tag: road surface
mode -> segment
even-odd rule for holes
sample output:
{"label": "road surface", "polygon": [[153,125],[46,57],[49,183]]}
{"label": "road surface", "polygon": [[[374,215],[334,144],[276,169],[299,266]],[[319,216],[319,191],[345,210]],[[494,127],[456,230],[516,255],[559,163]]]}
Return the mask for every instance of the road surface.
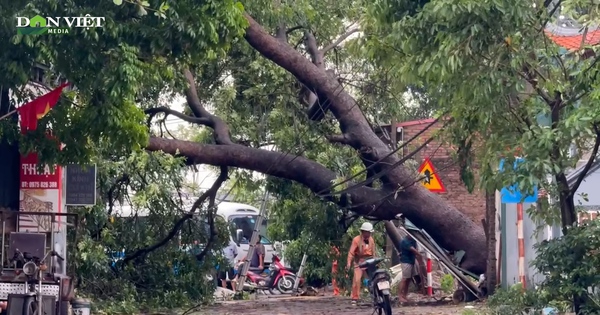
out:
{"label": "road surface", "polygon": [[[263,297],[255,300],[237,301],[229,301],[218,303],[217,305],[200,309],[194,312],[190,312],[186,315],[235,315],[239,314],[250,315],[366,315],[370,315],[374,312],[370,306],[354,306],[350,304],[350,299],[346,297],[322,296],[314,297]],[[464,304],[458,305],[453,305],[449,303],[423,303],[423,304],[411,306],[400,306],[393,309],[393,315],[439,315],[462,314],[466,309]],[[481,304],[480,305],[468,306],[471,310],[470,314],[475,311],[482,308]]]}

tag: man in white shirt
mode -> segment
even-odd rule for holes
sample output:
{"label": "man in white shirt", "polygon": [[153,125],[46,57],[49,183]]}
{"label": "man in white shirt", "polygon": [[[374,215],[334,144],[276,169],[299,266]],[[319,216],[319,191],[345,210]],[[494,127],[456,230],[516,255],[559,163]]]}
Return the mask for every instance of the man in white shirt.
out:
{"label": "man in white shirt", "polygon": [[228,246],[223,249],[223,255],[226,259],[228,263],[226,266],[219,266],[219,277],[221,281],[222,288],[227,288],[227,278],[232,282],[232,288],[235,292],[236,286],[235,275],[234,273],[235,259],[238,254],[237,249],[237,245],[234,241],[230,240]]}

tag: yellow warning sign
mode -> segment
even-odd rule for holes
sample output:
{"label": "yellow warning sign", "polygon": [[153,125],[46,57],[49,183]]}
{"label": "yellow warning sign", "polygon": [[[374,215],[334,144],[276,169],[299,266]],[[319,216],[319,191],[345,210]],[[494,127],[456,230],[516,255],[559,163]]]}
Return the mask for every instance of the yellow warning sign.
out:
{"label": "yellow warning sign", "polygon": [[445,188],[433,166],[433,165],[427,157],[422,164],[419,169],[419,174],[422,179],[421,181],[424,187],[432,192],[436,192],[441,193],[446,192]]}

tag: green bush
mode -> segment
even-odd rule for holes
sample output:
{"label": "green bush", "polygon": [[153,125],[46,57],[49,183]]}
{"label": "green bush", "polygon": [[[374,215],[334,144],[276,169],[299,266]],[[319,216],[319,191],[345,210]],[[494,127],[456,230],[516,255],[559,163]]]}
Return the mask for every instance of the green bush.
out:
{"label": "green bush", "polygon": [[600,284],[600,256],[597,252],[600,248],[600,221],[594,220],[570,229],[566,236],[541,243],[536,247],[537,255],[533,263],[540,273],[545,275],[543,282],[534,290],[523,291],[520,284],[514,286],[507,290],[499,290],[489,298],[488,305],[494,314],[508,315],[519,314],[533,310],[538,311],[546,307],[553,307],[563,313],[573,309],[574,297],[578,296],[581,300],[582,314],[600,314],[600,298],[597,293],[591,293],[591,288],[597,288]]}
{"label": "green bush", "polygon": [[600,287],[600,255],[598,255],[600,248],[600,220],[593,220],[576,227],[570,228],[568,235],[545,242],[536,247],[538,254],[534,262],[535,267],[546,277],[540,287],[545,293],[549,299],[564,304],[572,305],[574,297],[581,297],[582,310],[589,314],[596,314],[600,313],[599,297],[595,294],[590,293],[588,289]]}
{"label": "green bush", "polygon": [[511,315],[527,313],[531,310],[539,310],[548,306],[546,297],[540,294],[540,291],[524,291],[521,284],[516,284],[508,289],[502,289],[496,290],[495,294],[489,297],[488,302],[488,306],[492,314],[497,315]]}
{"label": "green bush", "polygon": [[453,276],[449,274],[445,274],[441,279],[440,281],[440,285],[442,290],[445,294],[449,294],[453,293],[454,289],[454,283],[455,281]]}

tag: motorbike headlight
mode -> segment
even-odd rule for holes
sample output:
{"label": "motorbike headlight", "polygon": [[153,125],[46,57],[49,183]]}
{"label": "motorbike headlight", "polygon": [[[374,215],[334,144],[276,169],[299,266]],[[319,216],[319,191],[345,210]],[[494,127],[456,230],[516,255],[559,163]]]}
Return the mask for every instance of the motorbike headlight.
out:
{"label": "motorbike headlight", "polygon": [[37,269],[37,267],[35,263],[30,261],[30,262],[25,263],[23,266],[23,273],[28,276],[32,276],[36,273]]}

